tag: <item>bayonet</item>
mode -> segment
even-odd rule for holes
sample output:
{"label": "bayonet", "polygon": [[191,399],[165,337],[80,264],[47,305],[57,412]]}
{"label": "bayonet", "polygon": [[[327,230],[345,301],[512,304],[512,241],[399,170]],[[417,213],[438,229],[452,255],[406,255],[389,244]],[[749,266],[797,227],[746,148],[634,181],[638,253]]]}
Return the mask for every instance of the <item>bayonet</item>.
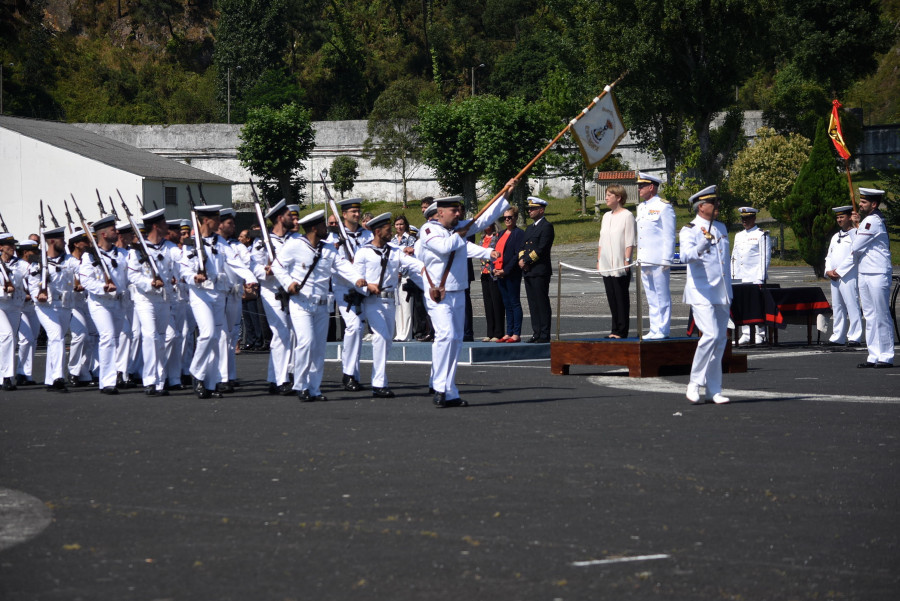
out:
{"label": "bayonet", "polygon": [[[70,193],[77,214],[81,222],[84,233],[87,237],[90,243],[96,260],[100,266],[107,284],[113,283],[110,273],[106,264],[103,260],[101,252],[94,235],[90,230],[88,223],[85,218],[76,201],[73,194]],[[100,205],[102,211],[103,209],[102,201]],[[98,191],[98,201],[100,199]]]}
{"label": "bayonet", "polygon": [[[196,205],[193,198],[189,183],[187,189],[191,211],[191,217],[192,227],[194,231],[195,247],[195,251],[197,255],[199,267],[198,268],[198,273],[206,277],[206,271],[205,267],[206,261],[206,255],[203,237],[199,227],[199,220],[196,211]],[[202,199],[202,191],[201,196]]]}
{"label": "bayonet", "polygon": [[322,169],[320,176],[325,194],[332,212],[336,219],[338,226],[338,235],[341,241],[347,257],[350,262],[353,262],[354,254],[351,250],[348,237],[343,222],[342,216],[338,209],[333,197],[329,190],[325,179],[328,173],[328,169]]}
{"label": "bayonet", "polygon": [[127,219],[134,231],[139,243],[139,246],[148,262],[151,268],[153,278],[162,281],[158,267],[148,247],[144,237],[137,225],[130,210],[127,206],[121,194],[117,189],[118,194]]}
{"label": "bayonet", "polygon": [[251,191],[254,201],[254,207],[260,226],[261,234],[268,256],[269,264],[270,266],[275,259],[275,253],[262,210],[261,203],[251,178],[250,183]]}

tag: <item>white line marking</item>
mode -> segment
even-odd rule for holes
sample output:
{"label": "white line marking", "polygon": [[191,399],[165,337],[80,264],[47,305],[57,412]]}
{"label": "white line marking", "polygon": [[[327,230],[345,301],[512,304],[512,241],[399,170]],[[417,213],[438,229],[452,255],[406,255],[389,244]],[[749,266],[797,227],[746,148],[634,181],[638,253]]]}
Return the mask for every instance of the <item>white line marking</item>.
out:
{"label": "white line marking", "polygon": [[51,522],[52,516],[50,511],[42,501],[23,492],[4,488],[0,488],[0,551],[33,538],[42,532]]}
{"label": "white line marking", "polygon": [[571,565],[577,567],[586,567],[591,566],[630,562],[664,559],[671,557],[666,554],[656,554],[654,555],[649,555],[613,558],[608,559],[573,562]]}

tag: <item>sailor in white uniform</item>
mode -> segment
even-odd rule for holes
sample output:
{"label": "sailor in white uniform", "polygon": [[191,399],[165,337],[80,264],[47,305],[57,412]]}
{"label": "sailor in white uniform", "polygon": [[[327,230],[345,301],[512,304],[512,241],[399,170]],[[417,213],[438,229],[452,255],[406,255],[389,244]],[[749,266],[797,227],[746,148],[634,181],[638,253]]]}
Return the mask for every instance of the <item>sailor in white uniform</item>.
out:
{"label": "sailor in white uniform", "polygon": [[[766,280],[771,258],[771,246],[768,232],[760,229],[756,224],[758,209],[751,207],[740,207],[739,212],[742,224],[744,229],[735,234],[731,260],[732,279],[745,283],[763,285]],[[750,344],[750,325],[744,325],[738,344]],[[760,327],[756,329],[755,343],[760,345],[766,341],[765,327]]]}
{"label": "sailor in white uniform", "polygon": [[82,256],[86,253],[89,242],[81,226],[75,226],[67,235],[70,254],[68,260],[75,275],[73,296],[72,317],[70,323],[70,340],[68,364],[68,382],[72,387],[88,386],[95,378],[99,364],[97,358],[98,334],[87,305],[87,294],[78,276]]}
{"label": "sailor in white uniform", "polygon": [[833,311],[833,331],[828,345],[837,346],[860,346],[863,333],[857,281],[857,270],[855,266],[841,278],[835,270],[849,256],[857,231],[852,220],[853,206],[847,205],[831,209],[835,214],[839,231],[834,234],[830,242],[825,261],[825,275],[831,279],[831,303]]}
{"label": "sailor in white uniform", "polygon": [[[687,264],[687,276],[683,298],[684,302],[690,304],[695,322],[702,334],[694,355],[686,396],[691,403],[699,405],[710,399],[717,404],[729,403],[730,399],[722,394],[722,361],[727,342],[730,305],[733,297],[731,281],[728,232],[724,225],[714,220],[717,207],[716,186],[709,186],[689,198],[697,217],[681,229],[679,236],[681,260]],[[705,396],[701,396],[700,386],[706,386]]]}
{"label": "sailor in white uniform", "polygon": [[[643,339],[651,340],[668,338],[670,334],[671,312],[670,276],[672,263],[674,256],[675,232],[675,212],[669,201],[658,197],[658,190],[663,180],[652,175],[640,172],[637,179],[639,197],[644,201],[637,205],[636,221],[638,232],[638,259],[640,263],[641,281],[648,304],[650,328],[648,333],[643,335]],[[643,326],[638,324],[639,330]]]}
{"label": "sailor in white uniform", "polygon": [[848,274],[856,265],[860,300],[865,321],[866,341],[868,352],[867,362],[858,364],[859,368],[893,368],[894,350],[894,336],[889,304],[892,270],[889,238],[884,218],[879,208],[884,196],[884,191],[878,189],[860,188],[859,213],[853,216],[854,222],[862,218],[855,238],[851,246],[851,253],[834,271],[841,277]]}
{"label": "sailor in white uniform", "polygon": [[290,296],[290,317],[296,340],[293,363],[294,380],[293,387],[301,402],[326,401],[321,389],[327,339],[329,306],[333,299],[329,291],[329,285],[333,275],[339,275],[357,289],[363,288],[366,283],[359,272],[345,256],[343,250],[339,250],[326,240],[327,230],[324,211],[318,209],[298,221],[305,233],[292,235],[283,245],[277,259],[272,265],[272,271],[282,286]]}
{"label": "sailor in white uniform", "polygon": [[44,231],[47,256],[46,288],[42,288],[42,278],[40,262],[32,266],[28,279],[31,295],[34,300],[37,317],[47,336],[45,383],[48,391],[68,392],[66,385],[65,337],[69,330],[72,308],[72,298],[75,273],[67,261],[64,244],[65,226]]}
{"label": "sailor in white uniform", "polygon": [[16,344],[18,329],[26,294],[25,283],[28,273],[28,265],[15,255],[16,241],[11,233],[0,233],[0,290],[0,378],[2,378],[2,389],[8,391],[15,390],[16,358]]}
{"label": "sailor in white uniform", "polygon": [[35,309],[34,300],[30,292],[30,270],[37,260],[38,252],[38,243],[31,240],[26,240],[19,243],[17,249],[18,255],[29,270],[25,283],[26,291],[18,332],[18,360],[16,370],[16,384],[28,386],[37,385],[33,378],[33,363],[35,340],[40,326]]}

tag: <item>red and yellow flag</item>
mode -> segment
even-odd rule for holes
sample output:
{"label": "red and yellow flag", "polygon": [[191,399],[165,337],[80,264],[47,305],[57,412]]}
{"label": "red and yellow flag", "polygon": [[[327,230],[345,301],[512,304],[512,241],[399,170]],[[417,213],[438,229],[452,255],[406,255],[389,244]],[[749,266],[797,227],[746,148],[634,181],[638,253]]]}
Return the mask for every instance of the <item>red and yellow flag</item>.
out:
{"label": "red and yellow flag", "polygon": [[849,159],[851,155],[843,139],[841,126],[838,111],[842,104],[836,99],[834,99],[828,129],[828,134],[831,138],[834,145],[839,155],[844,159]]}

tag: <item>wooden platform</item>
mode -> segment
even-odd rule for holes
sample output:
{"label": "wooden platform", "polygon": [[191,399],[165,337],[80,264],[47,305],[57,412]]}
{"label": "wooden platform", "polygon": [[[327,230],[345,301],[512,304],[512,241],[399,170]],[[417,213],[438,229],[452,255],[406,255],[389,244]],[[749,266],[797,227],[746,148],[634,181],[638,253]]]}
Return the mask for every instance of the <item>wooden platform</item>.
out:
{"label": "wooden platform", "polygon": [[[644,340],[633,339],[600,339],[565,341],[554,341],[550,342],[551,374],[568,375],[570,365],[619,365],[629,367],[629,377],[659,377],[661,368],[683,368],[690,369],[698,341],[698,338],[672,338],[661,340]],[[732,346],[730,338],[727,343],[723,363],[723,372],[728,373],[743,373],[747,371],[747,356],[743,354],[732,354]]]}

